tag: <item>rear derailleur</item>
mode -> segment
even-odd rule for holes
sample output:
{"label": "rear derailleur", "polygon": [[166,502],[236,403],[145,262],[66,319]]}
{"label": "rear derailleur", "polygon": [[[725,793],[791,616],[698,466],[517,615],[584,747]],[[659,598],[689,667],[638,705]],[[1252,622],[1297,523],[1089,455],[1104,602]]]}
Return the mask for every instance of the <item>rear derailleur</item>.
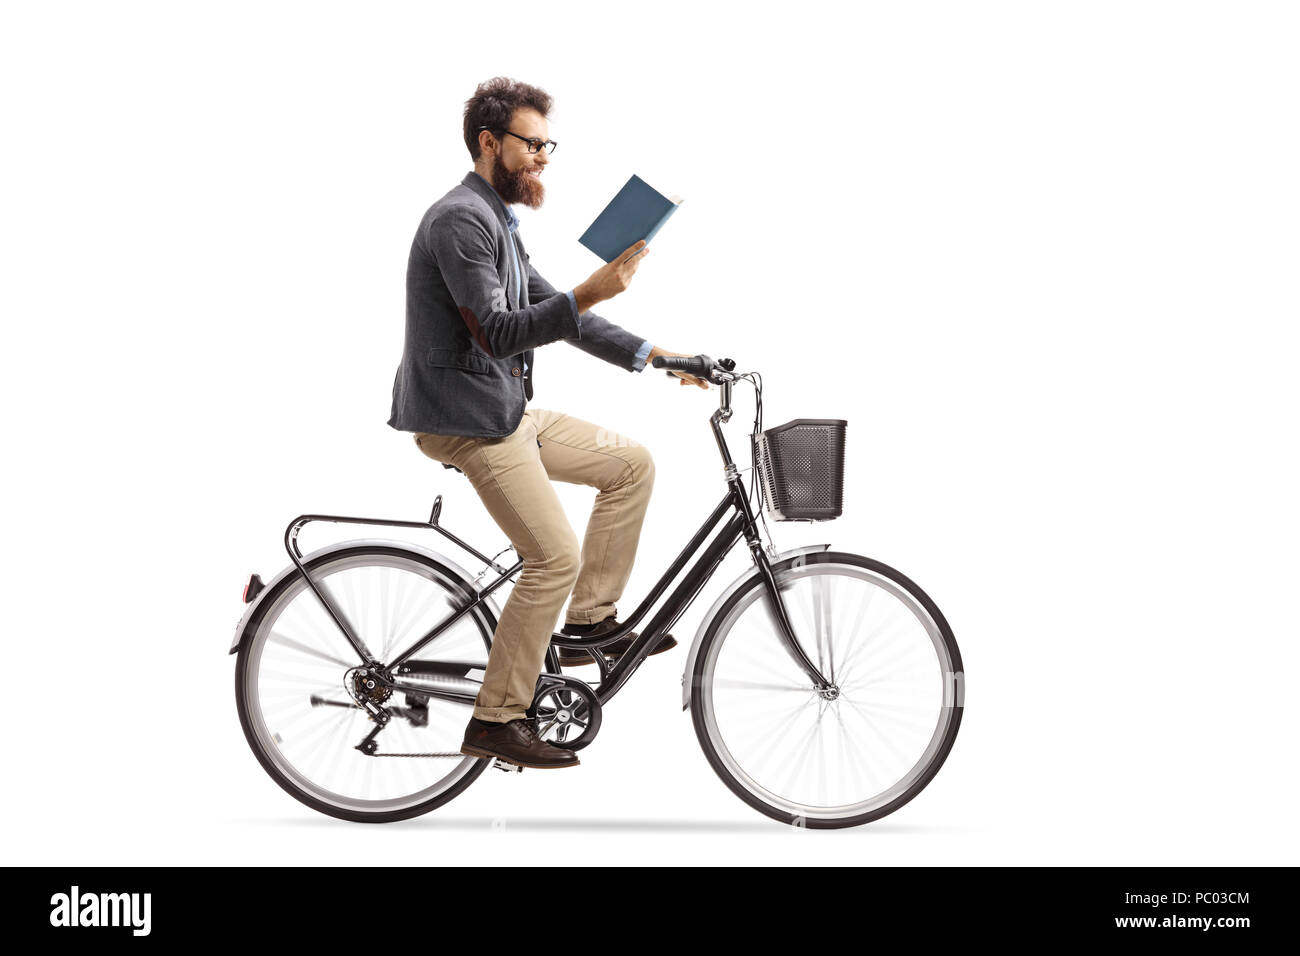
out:
{"label": "rear derailleur", "polygon": [[375,756],[379,748],[375,738],[394,716],[404,717],[415,727],[427,727],[429,718],[427,698],[419,695],[405,694],[405,706],[384,706],[392,696],[392,673],[378,664],[351,669],[345,676],[345,687],[357,706],[363,710],[376,725],[366,737],[354,748],[368,756]]}

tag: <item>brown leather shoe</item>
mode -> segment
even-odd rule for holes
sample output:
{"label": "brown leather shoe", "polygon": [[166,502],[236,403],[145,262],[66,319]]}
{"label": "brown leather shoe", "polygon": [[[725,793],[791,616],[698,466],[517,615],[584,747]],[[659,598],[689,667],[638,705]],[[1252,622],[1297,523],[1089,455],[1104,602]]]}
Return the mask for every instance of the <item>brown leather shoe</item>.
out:
{"label": "brown leather shoe", "polygon": [[485,722],[471,717],[466,729],[461,751],[464,755],[485,758],[495,758],[524,768],[549,769],[578,766],[579,762],[576,753],[555,746],[538,736],[535,719],[521,718],[504,723]]}
{"label": "brown leather shoe", "polygon": [[[614,615],[593,625],[580,625],[566,624],[562,629],[561,633],[567,636],[582,637],[597,637],[613,632],[619,625]],[[581,666],[596,663],[587,650],[559,647],[557,651],[559,663],[563,666]],[[638,632],[633,631],[629,635],[594,650],[615,661],[625,653],[638,636]],[[670,634],[665,634],[651,650],[649,656],[665,652],[678,645]]]}

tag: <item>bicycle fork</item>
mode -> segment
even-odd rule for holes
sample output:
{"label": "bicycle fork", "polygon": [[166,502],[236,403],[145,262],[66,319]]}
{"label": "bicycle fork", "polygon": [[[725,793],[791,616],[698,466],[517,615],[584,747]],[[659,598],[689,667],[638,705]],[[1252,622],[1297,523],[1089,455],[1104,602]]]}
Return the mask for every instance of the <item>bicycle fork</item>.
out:
{"label": "bicycle fork", "polygon": [[815,689],[821,694],[834,693],[833,685],[807,655],[796,635],[758,532],[748,497],[745,493],[736,468],[729,455],[723,454],[727,461],[726,473],[737,506],[745,517],[744,532],[751,554],[752,559],[761,577],[769,608],[777,628],[778,637],[786,650],[812,681]]}

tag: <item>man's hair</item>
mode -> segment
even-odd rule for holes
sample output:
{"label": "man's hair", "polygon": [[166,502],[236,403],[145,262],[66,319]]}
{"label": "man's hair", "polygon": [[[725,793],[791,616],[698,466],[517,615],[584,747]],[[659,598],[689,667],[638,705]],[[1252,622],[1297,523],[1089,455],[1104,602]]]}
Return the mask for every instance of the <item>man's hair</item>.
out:
{"label": "man's hair", "polygon": [[532,108],[546,118],[552,106],[552,97],[540,88],[504,77],[496,77],[479,84],[473,96],[465,103],[464,118],[464,140],[473,160],[480,157],[479,128],[485,126],[494,132],[508,128],[516,108]]}

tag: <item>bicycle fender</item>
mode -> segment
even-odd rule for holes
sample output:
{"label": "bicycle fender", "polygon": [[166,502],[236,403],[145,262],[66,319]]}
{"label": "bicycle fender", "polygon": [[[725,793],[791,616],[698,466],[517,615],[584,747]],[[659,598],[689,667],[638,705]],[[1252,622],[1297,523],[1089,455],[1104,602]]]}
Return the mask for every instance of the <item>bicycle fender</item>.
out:
{"label": "bicycle fender", "polygon": [[[725,588],[702,618],[696,635],[687,656],[685,668],[682,678],[682,711],[688,710],[690,701],[690,679],[701,644],[709,625],[726,600],[747,583],[758,575],[758,569],[754,568],[742,573]],[[801,554],[830,550],[831,544],[819,544],[795,548],[778,553],[771,563],[775,564]]]}
{"label": "bicycle fender", "polygon": [[[335,552],[361,546],[376,546],[397,547],[414,552],[443,564],[452,572],[460,577],[468,587],[477,594],[482,589],[475,584],[472,576],[456,562],[436,551],[408,541],[372,538],[349,540],[328,545],[306,555],[302,560],[304,565]],[[229,654],[237,653],[243,641],[246,630],[264,599],[289,575],[297,573],[297,568],[291,564],[276,575],[247,607],[237,626]],[[491,595],[485,601],[496,620],[500,620],[500,609]]]}

